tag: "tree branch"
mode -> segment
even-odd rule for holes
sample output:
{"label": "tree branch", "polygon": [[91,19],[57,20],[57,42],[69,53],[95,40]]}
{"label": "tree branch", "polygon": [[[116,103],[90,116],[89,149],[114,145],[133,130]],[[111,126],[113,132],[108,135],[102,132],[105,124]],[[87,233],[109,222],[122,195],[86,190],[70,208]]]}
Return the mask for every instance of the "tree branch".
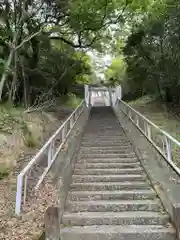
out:
{"label": "tree branch", "polygon": [[41,33],[42,33],[43,29],[42,27],[39,31],[29,36],[25,39],[17,46],[15,47],[15,51],[16,51],[21,48],[24,44],[28,42],[33,38]]}

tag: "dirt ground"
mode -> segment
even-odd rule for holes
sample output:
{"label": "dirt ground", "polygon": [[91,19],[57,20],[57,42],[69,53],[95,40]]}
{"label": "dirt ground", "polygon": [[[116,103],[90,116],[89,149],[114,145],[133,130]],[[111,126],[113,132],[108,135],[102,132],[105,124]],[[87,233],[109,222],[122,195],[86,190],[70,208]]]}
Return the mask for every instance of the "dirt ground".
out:
{"label": "dirt ground", "polygon": [[72,109],[63,109],[59,108],[50,112],[43,112],[39,113],[35,112],[24,114],[23,109],[8,109],[0,107],[1,112],[0,117],[0,240],[9,240],[7,239],[16,240],[37,240],[43,228],[44,213],[47,207],[51,205],[55,205],[59,203],[58,195],[58,191],[51,181],[51,177],[48,177],[35,196],[29,199],[23,210],[23,215],[19,217],[16,217],[14,212],[15,208],[16,186],[16,182],[17,176],[20,171],[32,158],[44,143],[69,115],[72,111]]}

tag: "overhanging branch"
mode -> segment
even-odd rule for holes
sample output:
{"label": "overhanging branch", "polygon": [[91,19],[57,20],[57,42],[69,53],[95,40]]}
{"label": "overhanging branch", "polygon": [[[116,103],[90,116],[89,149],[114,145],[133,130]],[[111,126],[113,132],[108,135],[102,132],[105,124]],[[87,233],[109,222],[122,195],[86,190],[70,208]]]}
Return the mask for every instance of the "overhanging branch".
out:
{"label": "overhanging branch", "polygon": [[81,41],[80,42],[80,38],[78,42],[80,43],[76,44],[71,41],[64,38],[60,36],[50,36],[49,39],[54,40],[59,40],[75,48],[84,48],[91,47],[97,39],[97,36],[96,36],[92,39],[90,43],[83,45]]}

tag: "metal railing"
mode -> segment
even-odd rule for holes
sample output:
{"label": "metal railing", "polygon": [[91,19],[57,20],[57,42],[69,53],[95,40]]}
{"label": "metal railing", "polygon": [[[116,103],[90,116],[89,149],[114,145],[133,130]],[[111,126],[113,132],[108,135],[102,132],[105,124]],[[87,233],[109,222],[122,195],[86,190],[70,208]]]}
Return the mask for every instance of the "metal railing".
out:
{"label": "metal railing", "polygon": [[[42,169],[41,170],[42,173],[38,179],[37,183],[35,183],[34,189],[36,189],[37,190],[40,185],[48,172],[52,165],[52,164],[57,157],[73,128],[84,109],[85,105],[86,104],[83,100],[80,104],[67,119],[59,128],[49,139],[45,144],[37,153],[33,158],[27,165],[20,173],[17,178],[17,182],[16,203],[15,212],[18,216],[21,212],[22,204],[25,204],[28,190],[28,180],[34,167],[35,169],[38,163]],[[39,164],[42,162],[43,164]]]}
{"label": "metal railing", "polygon": [[161,129],[145,117],[130,106],[130,105],[118,98],[118,100],[117,104],[119,104],[121,110],[136,126],[144,135],[151,143],[160,153],[165,159],[170,166],[175,170],[178,175],[180,175],[180,169],[176,164],[176,162],[180,155],[180,142],[166,132]]}

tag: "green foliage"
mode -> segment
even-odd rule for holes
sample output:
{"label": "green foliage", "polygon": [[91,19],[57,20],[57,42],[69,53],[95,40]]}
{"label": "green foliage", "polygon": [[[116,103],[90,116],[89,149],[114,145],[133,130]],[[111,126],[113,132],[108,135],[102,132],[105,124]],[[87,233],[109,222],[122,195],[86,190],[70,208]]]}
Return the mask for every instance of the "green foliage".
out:
{"label": "green foliage", "polygon": [[106,81],[111,85],[120,84],[123,80],[125,78],[126,68],[126,63],[123,57],[124,56],[120,56],[120,57],[115,58],[112,62],[111,66],[107,69],[105,73],[106,77]]}
{"label": "green foliage", "polygon": [[7,177],[10,173],[9,169],[5,168],[4,166],[0,166],[0,180],[4,178],[5,177]]}
{"label": "green foliage", "polygon": [[82,99],[73,94],[69,94],[64,104],[65,104],[66,107],[69,107],[74,109],[75,108],[79,105],[82,100]]}
{"label": "green foliage", "polygon": [[180,20],[179,14],[180,6],[180,1],[167,1],[155,1],[150,4],[146,10],[146,12],[141,12],[144,14],[143,21],[137,22],[136,26],[133,26],[132,32],[128,37],[123,52],[127,64],[126,77],[123,82],[125,97],[129,98],[130,94],[134,98],[147,94],[153,94],[158,97],[163,101],[168,102],[180,103],[180,81],[179,77],[180,73],[180,48],[179,44]]}
{"label": "green foliage", "polygon": [[0,105],[0,132],[4,132],[10,134],[12,134],[14,130],[17,126],[18,123],[20,123],[21,119],[18,117],[22,115],[21,114],[23,109],[18,108],[14,108],[11,103],[6,102],[8,103]]}
{"label": "green foliage", "polygon": [[[24,6],[23,1],[4,1],[0,7],[1,14],[0,29],[0,73],[1,77],[0,86],[0,100],[10,101],[17,105],[24,105],[26,108],[33,105],[38,105],[37,100],[42,99],[48,100],[66,95],[70,92],[74,84],[81,84],[98,81],[96,74],[93,73],[94,68],[86,52],[87,50],[92,49],[106,54],[111,50],[114,59],[110,67],[105,74],[107,83],[113,85],[121,83],[125,84],[127,89],[134,94],[142,95],[146,93],[153,92],[160,95],[163,99],[173,97],[173,101],[177,101],[179,89],[179,54],[179,19],[179,0],[89,0],[85,1],[81,0],[30,0]],[[167,96],[167,92],[171,92],[171,96]],[[15,47],[14,52],[11,46]],[[1,90],[3,91],[1,99]],[[169,76],[172,71],[173,75]]]}
{"label": "green foliage", "polygon": [[[108,39],[106,32],[111,23],[112,19],[118,21],[116,7],[124,6],[124,0],[118,4],[113,0],[92,0],[84,1],[80,0],[70,1],[60,0],[56,1],[42,0],[39,1],[34,0],[26,2],[25,6],[22,1],[5,1],[1,6],[0,39],[0,71],[1,78],[0,83],[0,100],[9,100],[16,104],[22,104],[27,107],[36,103],[39,96],[44,95],[48,98],[52,99],[68,93],[74,83],[86,83],[90,81],[89,75],[91,74],[91,63],[89,58],[85,51],[88,48],[95,48],[101,50],[103,41]],[[14,52],[10,46],[16,47]],[[1,90],[3,91],[2,97]],[[12,58],[8,58],[12,55]]]}

